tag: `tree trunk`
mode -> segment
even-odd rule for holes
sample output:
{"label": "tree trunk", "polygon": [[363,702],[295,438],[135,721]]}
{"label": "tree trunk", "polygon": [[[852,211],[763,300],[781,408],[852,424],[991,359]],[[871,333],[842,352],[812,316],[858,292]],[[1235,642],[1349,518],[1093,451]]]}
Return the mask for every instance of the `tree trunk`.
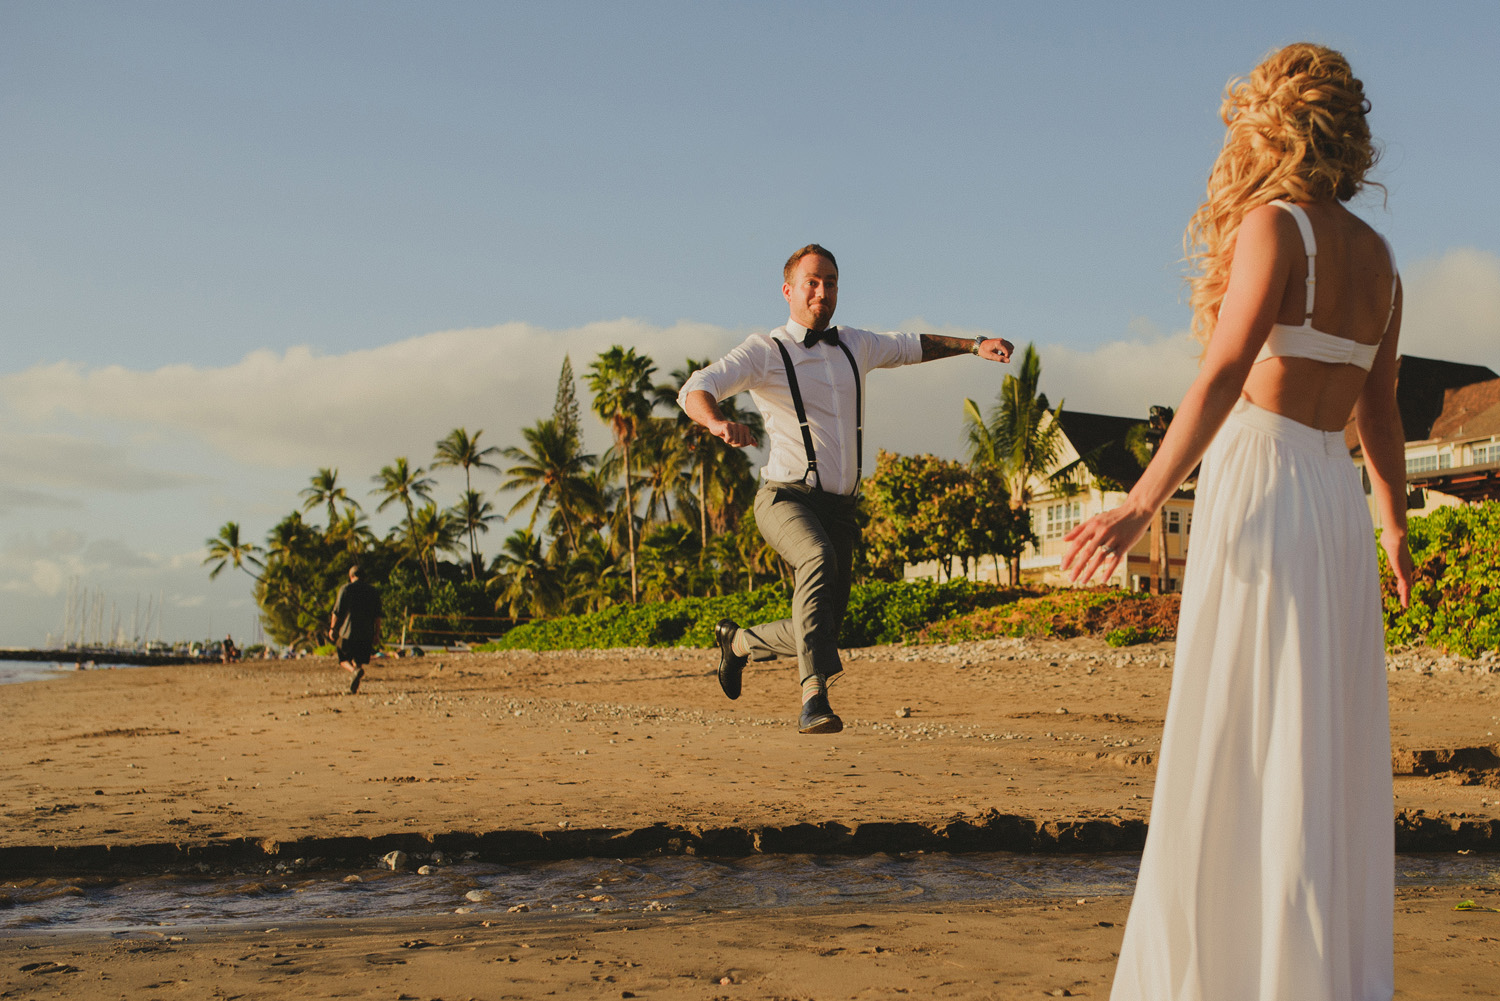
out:
{"label": "tree trunk", "polygon": [[[468,526],[471,570],[471,580],[478,581],[477,553],[477,536],[474,524],[471,520]],[[472,493],[472,489],[469,466],[465,464],[464,468],[466,480],[465,507],[468,505],[468,495]]]}
{"label": "tree trunk", "polygon": [[628,440],[622,440],[622,448],[624,463],[626,506],[625,516],[627,532],[627,544],[629,556],[631,592],[632,605],[638,603],[638,591],[635,536],[633,522],[633,495],[631,485],[631,473],[630,452]]}
{"label": "tree trunk", "polygon": [[707,460],[705,456],[700,459],[699,480],[700,524],[703,550],[706,552],[709,540],[708,529],[708,517],[706,501]]}

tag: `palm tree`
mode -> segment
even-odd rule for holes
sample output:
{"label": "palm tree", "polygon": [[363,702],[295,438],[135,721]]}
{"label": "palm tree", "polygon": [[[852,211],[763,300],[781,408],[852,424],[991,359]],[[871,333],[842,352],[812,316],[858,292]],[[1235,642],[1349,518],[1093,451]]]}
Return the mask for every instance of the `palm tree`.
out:
{"label": "palm tree", "polygon": [[258,581],[262,578],[248,566],[263,568],[265,563],[256,556],[263,551],[260,546],[240,540],[240,525],[232,520],[222,526],[217,536],[204,541],[208,551],[204,564],[217,561],[210,573],[210,578],[214,579],[228,566],[243,570]]}
{"label": "palm tree", "polygon": [[[730,526],[738,515],[733,506],[744,498],[746,482],[753,483],[748,456],[743,449],[731,447],[689,418],[677,405],[677,396],[681,386],[695,372],[712,364],[708,359],[686,359],[683,367],[672,371],[668,382],[653,387],[653,402],[674,411],[673,424],[677,434],[690,446],[694,480],[693,505],[697,510],[701,541],[705,548],[709,540],[711,522]],[[718,402],[725,419],[746,425],[758,441],[763,435],[763,420],[756,411],[742,409],[733,398]],[[713,503],[716,494],[720,504]]]}
{"label": "palm tree", "polygon": [[[472,539],[476,533],[488,533],[491,521],[504,520],[483,497],[479,492],[470,490],[465,492],[459,504],[451,509],[451,513]],[[471,549],[471,570],[476,580],[482,567],[482,555]]]}
{"label": "palm tree", "polygon": [[432,502],[415,511],[410,530],[406,541],[416,555],[430,590],[437,570],[438,554],[456,551],[463,527],[448,510],[439,510]]}
{"label": "palm tree", "polygon": [[[1017,374],[1005,376],[996,403],[985,420],[972,400],[966,400],[964,408],[970,459],[975,465],[989,465],[1001,472],[1010,496],[1010,505],[1017,513],[1029,507],[1033,499],[1031,484],[1054,466],[1061,454],[1064,442],[1059,418],[1063,409],[1061,401],[1051,413],[1046,395],[1039,390],[1041,364],[1033,343],[1027,344]],[[1020,582],[1019,554],[1008,557],[1010,585],[1017,586]]]}
{"label": "palm tree", "polygon": [[502,589],[496,604],[497,611],[504,606],[512,617],[524,613],[534,616],[545,616],[557,610],[564,600],[562,571],[543,556],[543,539],[528,530],[517,530],[508,537],[495,561],[496,579]]}
{"label": "palm tree", "polygon": [[642,589],[649,601],[662,601],[684,597],[692,591],[692,566],[702,561],[692,527],[679,523],[669,523],[650,528],[644,535],[641,545],[641,567]]}
{"label": "palm tree", "polygon": [[[1162,405],[1154,405],[1149,408],[1148,421],[1131,427],[1126,436],[1126,447],[1143,469],[1149,465],[1175,415],[1174,408]],[[1170,564],[1166,539],[1168,523],[1167,508],[1163,504],[1151,529],[1150,560],[1155,571],[1151,589],[1158,594],[1166,593],[1170,585]]]}
{"label": "palm tree", "polygon": [[296,558],[305,554],[317,543],[317,536],[312,527],[303,520],[300,511],[293,511],[274,526],[268,535],[266,551],[269,556],[284,560]]}
{"label": "palm tree", "polygon": [[375,536],[368,526],[365,515],[356,509],[347,509],[342,516],[326,533],[327,540],[352,555],[357,555],[366,551],[375,543]]}
{"label": "palm tree", "polygon": [[326,503],[328,516],[327,528],[330,532],[338,520],[337,505],[343,504],[346,510],[359,510],[359,504],[350,497],[345,489],[337,483],[338,469],[320,468],[310,481],[310,486],[300,491],[300,496],[306,498],[302,510],[309,511]]}
{"label": "palm tree", "polygon": [[585,538],[566,564],[565,579],[565,591],[567,598],[567,611],[574,613],[598,611],[610,606],[618,600],[627,582],[622,580],[619,560],[599,533],[593,533]]}
{"label": "palm tree", "polygon": [[301,512],[294,510],[272,528],[267,537],[265,570],[257,586],[257,600],[264,618],[295,628],[297,640],[314,639],[320,632],[322,618],[311,611],[320,596],[308,594],[313,589],[310,583],[327,563],[324,538],[303,520]]}
{"label": "palm tree", "polygon": [[521,429],[528,448],[507,447],[500,453],[515,464],[504,472],[510,478],[500,486],[502,490],[520,489],[525,491],[508,512],[512,515],[530,503],[534,506],[527,530],[535,530],[537,517],[544,507],[550,506],[562,523],[571,551],[577,551],[579,544],[578,524],[580,515],[590,509],[594,503],[588,475],[596,460],[595,455],[583,453],[576,436],[568,433],[555,417],[537,421],[533,427]]}
{"label": "palm tree", "polygon": [[630,566],[632,603],[638,601],[638,583],[636,563],[636,540],[634,528],[634,501],[631,483],[632,467],[630,449],[651,409],[651,377],[656,367],[649,358],[636,354],[634,350],[615,345],[608,352],[602,353],[589,367],[589,386],[594,395],[593,409],[600,418],[608,423],[622,451],[625,491],[627,545]]}
{"label": "palm tree", "polygon": [[643,425],[638,441],[637,462],[641,472],[638,482],[646,494],[645,514],[648,521],[652,518],[657,507],[661,508],[661,522],[665,523],[671,520],[670,498],[685,493],[690,479],[694,456],[694,446],[687,436],[681,433],[672,419],[650,418]]}
{"label": "palm tree", "polygon": [[432,502],[431,491],[436,482],[424,475],[425,471],[420,467],[411,467],[407,458],[403,456],[395,459],[393,463],[383,467],[372,479],[378,486],[369,493],[383,497],[376,512],[383,511],[393,503],[400,502],[405,512],[406,524],[409,531],[414,511],[414,500]]}
{"label": "palm tree", "polygon": [[[460,466],[465,472],[465,492],[472,492],[471,469],[487,469],[498,472],[498,468],[488,461],[488,457],[501,451],[495,446],[480,448],[478,444],[482,429],[475,432],[472,437],[461,427],[450,432],[448,436],[437,442],[433,468]],[[478,572],[476,561],[477,539],[473,529],[470,525],[469,536],[470,563],[473,579],[477,580]]]}

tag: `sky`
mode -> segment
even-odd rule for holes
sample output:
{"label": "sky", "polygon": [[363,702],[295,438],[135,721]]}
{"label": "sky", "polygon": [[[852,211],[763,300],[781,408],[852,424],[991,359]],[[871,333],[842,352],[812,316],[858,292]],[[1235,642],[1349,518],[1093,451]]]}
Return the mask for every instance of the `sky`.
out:
{"label": "sky", "polygon": [[[149,603],[163,638],[255,637],[250,577],[230,571],[210,581],[203,544],[228,520],[259,541],[320,467],[334,467],[382,533],[395,522],[367,493],[379,468],[401,455],[427,465],[436,441],[460,426],[501,447],[550,410],[564,354],[578,371],[615,343],[649,354],[665,374],[786,321],[779,267],[791,250],[813,240],[834,249],[842,269],[838,322],[874,329],[1003,336],[1041,351],[1044,392],[1075,410],[1130,415],[1178,399],[1196,371],[1183,286],[1182,237],[1224,133],[1217,111],[1225,83],[1286,42],[1311,40],[1343,50],[1364,82],[1383,156],[1355,209],[1395,243],[1406,287],[1405,352],[1500,367],[1500,114],[1492,94],[1500,5],[1482,2],[1082,3],[668,3],[96,2],[0,0],[0,482],[0,645],[38,646],[60,632],[70,588],[98,596],[126,622]],[[871,377],[866,448],[960,456],[962,399],[990,404],[1006,370],[963,357]],[[493,528],[480,547],[492,554],[525,513]],[[441,473],[437,499],[456,502],[462,478]],[[588,417],[591,449],[607,447],[607,428]]]}

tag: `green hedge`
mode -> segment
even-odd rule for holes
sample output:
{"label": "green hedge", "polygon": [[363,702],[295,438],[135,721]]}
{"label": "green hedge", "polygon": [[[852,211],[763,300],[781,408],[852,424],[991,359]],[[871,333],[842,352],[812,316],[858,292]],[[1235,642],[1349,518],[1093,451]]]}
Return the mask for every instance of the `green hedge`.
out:
{"label": "green hedge", "polygon": [[1407,533],[1417,571],[1408,609],[1401,610],[1392,578],[1382,550],[1381,567],[1388,646],[1423,642],[1461,656],[1474,656],[1484,651],[1500,649],[1500,502],[1491,501],[1480,504],[1441,508],[1429,515],[1411,519]]}
{"label": "green hedge", "polygon": [[[634,606],[619,605],[597,613],[546,620],[520,625],[498,641],[475,648],[481,650],[531,649],[538,650],[648,646],[711,647],[714,624],[727,617],[746,627],[790,615],[788,592],[779,584],[769,584],[751,592],[708,598],[690,598]],[[854,587],[839,642],[844,648],[897,642],[931,622],[1010,601],[1021,593],[961,579],[942,583],[926,580],[860,583]]]}

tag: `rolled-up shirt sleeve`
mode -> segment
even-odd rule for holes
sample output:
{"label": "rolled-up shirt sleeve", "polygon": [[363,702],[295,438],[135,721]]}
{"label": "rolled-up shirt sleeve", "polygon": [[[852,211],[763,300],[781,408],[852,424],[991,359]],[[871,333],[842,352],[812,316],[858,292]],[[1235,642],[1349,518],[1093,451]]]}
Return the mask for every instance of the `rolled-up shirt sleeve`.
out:
{"label": "rolled-up shirt sleeve", "polygon": [[769,340],[763,333],[751,336],[716,362],[693,373],[682,386],[677,397],[678,405],[685,408],[688,395],[695,390],[707,391],[718,403],[757,385],[764,379],[770,346]]}
{"label": "rolled-up shirt sleeve", "polygon": [[865,335],[862,339],[865,371],[881,368],[889,368],[918,363],[922,360],[921,334],[905,332],[876,333],[861,331]]}

